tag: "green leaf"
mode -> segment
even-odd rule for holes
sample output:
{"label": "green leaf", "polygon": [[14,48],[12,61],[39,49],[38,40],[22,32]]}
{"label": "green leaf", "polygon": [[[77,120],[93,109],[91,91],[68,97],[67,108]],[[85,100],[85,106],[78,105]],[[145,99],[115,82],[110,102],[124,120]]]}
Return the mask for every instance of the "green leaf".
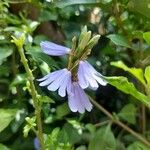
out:
{"label": "green leaf", "polygon": [[127,150],[149,150],[150,148],[143,144],[143,143],[136,141],[138,142],[135,142],[132,144],[128,146]]}
{"label": "green leaf", "polygon": [[135,124],[136,122],[136,110],[137,110],[135,106],[136,105],[130,104],[126,104],[128,105],[125,105],[119,113],[119,114],[116,115],[118,116],[122,119],[132,124]]}
{"label": "green leaf", "polygon": [[13,51],[11,47],[5,46],[7,47],[0,47],[0,66],[6,58],[11,55]]}
{"label": "green leaf", "polygon": [[150,8],[149,4],[149,0],[131,0],[128,5],[129,9],[132,11],[137,12],[143,15],[148,18],[150,18],[150,14],[149,16],[150,12],[150,9],[149,6]]}
{"label": "green leaf", "polygon": [[59,1],[55,3],[57,7],[62,8],[66,7],[67,6],[73,5],[86,4],[86,5],[89,4],[98,4],[100,3],[96,0],[62,0],[64,1]]}
{"label": "green leaf", "polygon": [[17,110],[18,109],[0,109],[0,132],[4,130],[10,123],[15,117]]}
{"label": "green leaf", "polygon": [[111,132],[111,128],[109,124],[108,126],[100,128],[95,134],[94,138],[92,139],[89,145],[88,150],[116,150],[116,141],[112,131]]}
{"label": "green leaf", "polygon": [[145,70],[145,74],[144,75],[148,85],[150,86],[150,66],[147,66]]}
{"label": "green leaf", "polygon": [[38,98],[40,102],[45,103],[55,103],[50,97],[46,96],[41,96],[41,94]]}
{"label": "green leaf", "polygon": [[150,102],[149,98],[145,95],[139,92],[135,87],[133,83],[129,82],[127,78],[126,77],[118,76],[120,77],[115,76],[113,77],[105,77],[105,78],[108,82],[110,84],[113,86],[114,86],[121,91],[127,94],[129,94],[136,98],[137,99],[141,102],[145,104],[146,106],[150,107]]}
{"label": "green leaf", "polygon": [[113,43],[117,45],[126,47],[131,48],[130,44],[129,43],[126,39],[126,38],[121,35],[113,34],[111,34],[107,36]]}
{"label": "green leaf", "polygon": [[124,69],[122,70],[126,71],[130,73],[138,79],[141,83],[145,85],[146,84],[144,78],[143,70],[139,68],[130,68],[127,66],[121,61],[116,61],[118,62],[111,62],[111,66],[112,65],[119,68]]}
{"label": "green leaf", "polygon": [[145,41],[146,41],[149,46],[150,44],[150,32],[145,32],[144,34],[143,32],[143,37]]}
{"label": "green leaf", "polygon": [[62,104],[58,106],[57,105],[56,111],[57,117],[60,118],[61,118],[65,116],[70,113],[70,109],[68,107],[68,103],[64,103]]}
{"label": "green leaf", "polygon": [[0,143],[0,150],[9,150],[6,146]]}

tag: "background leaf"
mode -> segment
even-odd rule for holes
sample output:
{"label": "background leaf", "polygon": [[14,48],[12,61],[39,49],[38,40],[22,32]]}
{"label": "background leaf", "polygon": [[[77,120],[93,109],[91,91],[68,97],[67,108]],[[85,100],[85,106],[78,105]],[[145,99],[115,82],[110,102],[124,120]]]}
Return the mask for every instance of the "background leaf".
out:
{"label": "background leaf", "polygon": [[150,101],[148,97],[140,92],[136,89],[133,83],[129,82],[127,78],[125,77],[121,77],[123,76],[118,77],[114,76],[116,77],[106,77],[106,79],[108,82],[110,84],[114,86],[118,89],[127,94],[130,94],[131,95],[143,103],[147,106],[150,107]]}
{"label": "background leaf", "polygon": [[108,126],[100,128],[95,134],[94,138],[92,139],[89,145],[88,150],[116,150],[116,141],[112,131],[111,132],[111,128],[109,124]]}
{"label": "background leaf", "polygon": [[144,76],[143,71],[141,68],[130,68],[127,66],[121,61],[116,61],[118,62],[111,62],[111,66],[112,65],[119,68],[123,69],[123,70],[128,72],[132,74],[134,76],[143,84],[145,84]]}
{"label": "background leaf", "polygon": [[111,34],[107,36],[113,43],[117,45],[126,47],[131,48],[130,44],[129,43],[126,38],[121,35],[113,34]]}
{"label": "background leaf", "polygon": [[118,116],[122,119],[132,124],[135,124],[136,122],[136,107],[132,104],[128,104],[126,105],[122,108],[122,110],[116,115]]}
{"label": "background leaf", "polygon": [[143,32],[143,37],[145,41],[146,41],[149,46],[150,44],[150,32],[145,32],[144,34]]}
{"label": "background leaf", "polygon": [[15,109],[0,109],[0,123],[1,121],[0,126],[0,132],[4,130],[10,123],[14,118],[16,114],[17,110]]}
{"label": "background leaf", "polygon": [[140,142],[134,142],[134,143],[130,145],[127,149],[128,150],[149,150],[149,146],[148,148],[147,146]]}

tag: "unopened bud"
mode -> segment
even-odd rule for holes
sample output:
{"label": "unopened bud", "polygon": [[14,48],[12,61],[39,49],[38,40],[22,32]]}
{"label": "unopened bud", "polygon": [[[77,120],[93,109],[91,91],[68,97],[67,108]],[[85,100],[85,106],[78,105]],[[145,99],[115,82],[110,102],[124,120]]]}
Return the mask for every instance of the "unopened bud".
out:
{"label": "unopened bud", "polygon": [[100,37],[100,35],[96,35],[88,42],[87,47],[87,49],[92,49],[97,43]]}

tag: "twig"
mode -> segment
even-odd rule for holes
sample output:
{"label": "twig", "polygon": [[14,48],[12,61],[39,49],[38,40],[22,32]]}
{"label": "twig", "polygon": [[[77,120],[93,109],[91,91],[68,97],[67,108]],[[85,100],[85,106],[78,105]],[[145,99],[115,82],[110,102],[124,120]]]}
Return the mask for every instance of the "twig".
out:
{"label": "twig", "polygon": [[120,121],[114,118],[115,117],[102,106],[95,101],[90,97],[91,102],[101,111],[113,121],[111,122],[113,122],[121,127],[125,130],[132,134],[132,135],[142,142],[146,145],[150,147],[150,142],[148,141],[138,133],[137,133],[129,127]]}

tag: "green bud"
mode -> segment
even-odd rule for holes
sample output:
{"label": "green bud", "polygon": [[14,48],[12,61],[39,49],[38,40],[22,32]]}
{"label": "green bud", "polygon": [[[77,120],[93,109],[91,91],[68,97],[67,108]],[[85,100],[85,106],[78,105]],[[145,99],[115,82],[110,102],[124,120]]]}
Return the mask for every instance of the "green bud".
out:
{"label": "green bud", "polygon": [[97,43],[100,37],[100,35],[96,35],[88,42],[87,47],[87,49],[92,49]]}
{"label": "green bud", "polygon": [[24,46],[23,45],[25,41],[25,34],[23,34],[18,38],[17,38],[13,36],[11,36],[12,38],[11,42],[15,44],[16,46],[20,48]]}
{"label": "green bud", "polygon": [[83,38],[85,33],[87,33],[87,26],[84,26],[84,27],[81,32],[79,39],[79,44]]}
{"label": "green bud", "polygon": [[76,49],[77,43],[77,39],[75,35],[72,39],[72,50],[74,51]]}
{"label": "green bud", "polygon": [[87,45],[91,37],[91,31],[89,31],[84,34],[82,39],[79,44],[78,49],[80,50],[84,50],[84,49]]}

